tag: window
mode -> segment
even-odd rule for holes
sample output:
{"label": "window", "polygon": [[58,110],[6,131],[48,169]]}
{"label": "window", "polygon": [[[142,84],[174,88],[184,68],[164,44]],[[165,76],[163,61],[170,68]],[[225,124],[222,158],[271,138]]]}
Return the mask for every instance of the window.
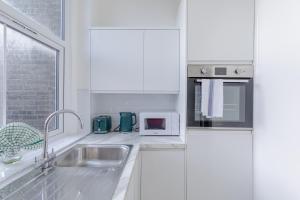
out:
{"label": "window", "polygon": [[63,38],[63,34],[64,30],[63,25],[64,25],[63,20],[64,16],[63,11],[64,5],[64,1],[62,0],[2,0],[6,3],[22,13],[26,15],[37,22],[41,25],[45,26],[50,30],[57,36],[61,38]]}
{"label": "window", "polygon": [[[43,129],[43,122],[49,114],[57,110],[58,101],[57,101],[58,91],[56,85],[57,81],[57,51],[17,31],[7,27],[6,32],[6,51],[5,55],[6,59],[6,123],[18,121],[24,122],[41,130]],[[56,130],[56,126],[54,123],[51,127]]]}
{"label": "window", "polygon": [[[65,44],[62,39],[53,39],[53,33],[62,37],[63,28],[62,17],[62,0],[30,0],[26,1],[14,0],[0,0],[0,98],[0,127],[5,124],[13,122],[24,122],[42,131],[45,119],[50,113],[63,108],[64,66]],[[62,132],[63,128],[63,117],[56,117],[49,126],[50,131],[54,133]],[[20,10],[30,19],[28,25],[24,19],[21,23],[13,17],[18,18]],[[1,9],[8,8],[8,4],[14,7],[7,15],[1,14]],[[49,30],[43,28],[43,33],[39,33],[36,27],[42,27],[47,26]],[[31,30],[30,26],[34,26],[34,31]]]}

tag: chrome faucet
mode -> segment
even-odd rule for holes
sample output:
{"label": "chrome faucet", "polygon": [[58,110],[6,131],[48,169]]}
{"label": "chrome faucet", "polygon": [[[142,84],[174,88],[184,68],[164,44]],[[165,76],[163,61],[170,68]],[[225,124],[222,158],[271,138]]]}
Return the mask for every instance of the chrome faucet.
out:
{"label": "chrome faucet", "polygon": [[42,166],[41,165],[43,171],[48,168],[52,166],[52,162],[56,156],[52,148],[52,154],[50,154],[48,152],[48,128],[49,124],[54,117],[60,114],[69,113],[75,115],[78,119],[80,121],[81,129],[83,129],[83,123],[80,116],[75,112],[71,110],[67,109],[64,109],[56,111],[49,115],[45,121],[44,126],[44,140],[42,160],[43,163]]}

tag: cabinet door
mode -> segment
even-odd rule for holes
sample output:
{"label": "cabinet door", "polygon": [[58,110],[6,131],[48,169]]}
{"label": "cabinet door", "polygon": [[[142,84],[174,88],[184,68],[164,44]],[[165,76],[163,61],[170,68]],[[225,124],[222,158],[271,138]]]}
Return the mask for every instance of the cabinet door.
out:
{"label": "cabinet door", "polygon": [[135,30],[93,30],[91,33],[91,90],[100,91],[121,91],[123,92],[142,91],[143,87],[143,31]]}
{"label": "cabinet door", "polygon": [[254,0],[188,0],[188,62],[203,61],[249,61],[253,60],[254,28]]}
{"label": "cabinet door", "polygon": [[163,151],[142,151],[142,166],[141,189],[141,200],[184,200],[185,193],[184,162],[184,150],[165,150]]}
{"label": "cabinet door", "polygon": [[140,200],[140,185],[141,173],[140,175],[141,167],[141,154],[139,154],[137,160],[136,160],[132,175],[131,174],[131,179],[129,184],[125,200]]}
{"label": "cabinet door", "polygon": [[187,200],[250,200],[252,199],[252,134],[236,133],[216,133],[211,132],[207,133],[187,133]]}
{"label": "cabinet door", "polygon": [[144,88],[145,92],[150,92],[175,93],[179,92],[179,30],[146,30],[144,38]]}

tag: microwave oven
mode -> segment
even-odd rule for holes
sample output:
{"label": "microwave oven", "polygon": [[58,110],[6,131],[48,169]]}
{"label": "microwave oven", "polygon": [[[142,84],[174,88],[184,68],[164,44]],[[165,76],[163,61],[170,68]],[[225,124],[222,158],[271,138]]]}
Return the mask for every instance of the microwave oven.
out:
{"label": "microwave oven", "polygon": [[179,114],[175,112],[143,112],[139,114],[139,123],[140,135],[150,135],[169,136],[176,136],[180,135],[179,126]]}

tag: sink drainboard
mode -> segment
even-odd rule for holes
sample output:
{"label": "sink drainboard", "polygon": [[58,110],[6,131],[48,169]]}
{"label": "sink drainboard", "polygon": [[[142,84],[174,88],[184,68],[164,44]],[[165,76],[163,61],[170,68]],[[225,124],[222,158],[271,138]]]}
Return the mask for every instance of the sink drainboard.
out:
{"label": "sink drainboard", "polygon": [[[130,152],[131,146],[122,145],[122,154],[113,148],[119,148],[119,146],[103,146],[105,145],[97,146],[95,145],[89,146],[78,145],[57,158],[56,167],[46,176],[43,175],[35,179],[31,182],[20,188],[13,194],[8,195],[4,198],[0,198],[4,200],[65,200],[94,200],[98,199],[105,200],[111,200],[118,183],[127,159]],[[104,155],[109,153],[111,151],[111,155]],[[87,150],[86,152],[86,148],[94,148]],[[101,147],[106,150],[101,151]],[[85,152],[85,155],[79,152]],[[88,155],[87,151],[91,153]],[[98,157],[99,162],[96,161]]]}

